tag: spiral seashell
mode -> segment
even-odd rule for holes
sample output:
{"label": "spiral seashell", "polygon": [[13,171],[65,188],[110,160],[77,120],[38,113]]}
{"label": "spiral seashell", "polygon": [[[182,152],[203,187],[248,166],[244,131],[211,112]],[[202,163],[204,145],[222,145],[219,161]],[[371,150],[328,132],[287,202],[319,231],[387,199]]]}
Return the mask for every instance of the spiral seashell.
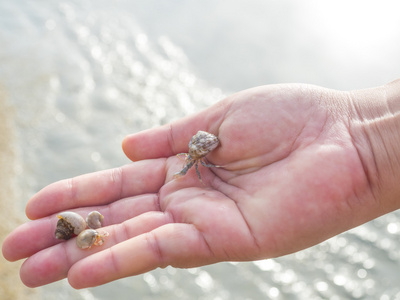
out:
{"label": "spiral seashell", "polygon": [[93,229],[97,229],[102,227],[103,226],[103,222],[104,216],[100,213],[97,211],[93,211],[89,213],[86,219],[86,222],[89,228]]}
{"label": "spiral seashell", "polygon": [[93,229],[86,229],[79,234],[76,239],[76,243],[79,248],[84,249],[88,249],[92,247],[94,245],[102,245],[104,242],[104,237],[108,236],[109,234],[110,233],[104,231],[100,233]]}
{"label": "spiral seashell", "polygon": [[66,240],[70,239],[73,235],[77,235],[83,231],[86,227],[86,223],[84,219],[78,214],[73,212],[63,212],[56,216],[59,218],[59,219],[57,223],[55,233],[55,237],[58,239],[62,239]]}
{"label": "spiral seashell", "polygon": [[214,150],[219,144],[219,140],[218,137],[210,133],[203,131],[198,131],[196,135],[193,136],[189,144],[189,156],[193,159],[200,159],[204,157],[210,152]]}

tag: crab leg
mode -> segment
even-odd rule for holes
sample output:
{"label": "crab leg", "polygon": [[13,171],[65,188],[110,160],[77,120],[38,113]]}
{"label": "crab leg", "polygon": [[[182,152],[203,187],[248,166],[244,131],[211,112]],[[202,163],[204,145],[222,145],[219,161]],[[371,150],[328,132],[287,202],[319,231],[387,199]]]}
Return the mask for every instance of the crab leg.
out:
{"label": "crab leg", "polygon": [[203,182],[201,178],[200,172],[198,168],[198,161],[196,161],[195,166],[196,172],[201,183],[203,183]]}
{"label": "crab leg", "polygon": [[201,159],[200,160],[201,164],[205,167],[209,167],[207,168],[214,167],[222,167],[220,166],[215,165],[211,164],[208,164]]}
{"label": "crab leg", "polygon": [[[193,159],[192,161],[191,161],[186,165],[185,166],[181,171],[174,174],[174,178],[180,177],[186,174],[188,170],[192,167],[195,162]],[[197,169],[197,165],[196,163],[196,167]]]}

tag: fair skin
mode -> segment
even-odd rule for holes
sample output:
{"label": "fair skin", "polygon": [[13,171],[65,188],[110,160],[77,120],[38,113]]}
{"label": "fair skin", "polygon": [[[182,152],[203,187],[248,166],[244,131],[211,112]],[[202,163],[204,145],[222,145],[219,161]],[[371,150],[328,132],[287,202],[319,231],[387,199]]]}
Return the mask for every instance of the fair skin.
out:
{"label": "fair skin", "polygon": [[[240,92],[197,114],[167,125],[128,136],[123,140],[123,150],[134,163],[121,167],[57,182],[44,188],[30,199],[26,208],[26,215],[34,221],[21,225],[6,238],[3,244],[3,255],[10,261],[28,258],[21,267],[21,279],[27,286],[36,287],[67,277],[72,287],[81,288],[96,286],[121,278],[138,274],[169,265],[180,268],[188,268],[226,261],[247,261],[280,256],[309,247],[349,229],[399,208],[400,190],[398,183],[400,178],[400,119],[400,80],[381,87],[362,91],[342,92],[306,85],[295,84],[264,86]],[[60,242],[54,238],[56,214],[61,211],[72,210],[84,215],[96,208],[105,216],[105,228],[110,234],[104,245],[85,250],[78,249],[73,239],[66,242]],[[188,151],[188,141],[199,129],[218,135],[221,145],[206,157],[210,162],[224,167],[210,169],[199,166],[204,184],[200,182],[193,168],[183,177],[174,179],[172,175],[182,169],[182,162],[175,154]]]}

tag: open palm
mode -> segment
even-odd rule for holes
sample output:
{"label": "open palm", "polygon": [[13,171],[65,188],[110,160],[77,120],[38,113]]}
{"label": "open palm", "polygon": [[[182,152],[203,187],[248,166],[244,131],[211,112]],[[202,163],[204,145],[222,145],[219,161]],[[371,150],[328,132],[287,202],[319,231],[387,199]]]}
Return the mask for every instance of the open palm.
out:
{"label": "open palm", "polygon": [[[38,286],[67,277],[73,287],[80,288],[99,285],[120,278],[142,273],[158,267],[170,265],[177,267],[193,267],[223,261],[241,261],[280,256],[308,247],[364,222],[371,218],[370,212],[375,203],[356,149],[348,129],[350,116],[342,112],[348,110],[347,94],[305,85],[278,85],[255,88],[238,93],[197,114],[165,126],[129,136],[124,140],[123,149],[133,163],[116,169],[85,175],[55,183],[43,189],[30,200],[26,210],[28,217],[37,220],[22,225],[9,235],[3,245],[4,256],[11,261],[29,257],[21,268],[21,278],[27,286]],[[59,211],[72,210],[84,215],[95,208],[105,216],[105,228],[110,234],[105,244],[85,251],[77,248],[73,240],[61,243],[54,238],[56,215]],[[208,161],[223,168],[200,168],[204,185],[200,182],[194,170],[190,170],[184,177],[173,179],[173,174],[181,170],[182,162],[175,154],[188,151],[188,141],[199,129],[218,135],[221,145],[207,156]]]}

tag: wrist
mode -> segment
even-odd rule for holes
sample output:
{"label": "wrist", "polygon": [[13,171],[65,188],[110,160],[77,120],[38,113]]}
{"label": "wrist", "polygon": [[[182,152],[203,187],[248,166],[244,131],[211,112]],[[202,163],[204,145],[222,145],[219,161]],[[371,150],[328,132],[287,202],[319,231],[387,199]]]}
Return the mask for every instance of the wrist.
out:
{"label": "wrist", "polygon": [[398,80],[383,86],[372,89],[356,91],[350,93],[353,106],[353,112],[350,127],[350,131],[361,160],[370,188],[382,211],[383,214],[400,208],[400,101],[400,80]]}

